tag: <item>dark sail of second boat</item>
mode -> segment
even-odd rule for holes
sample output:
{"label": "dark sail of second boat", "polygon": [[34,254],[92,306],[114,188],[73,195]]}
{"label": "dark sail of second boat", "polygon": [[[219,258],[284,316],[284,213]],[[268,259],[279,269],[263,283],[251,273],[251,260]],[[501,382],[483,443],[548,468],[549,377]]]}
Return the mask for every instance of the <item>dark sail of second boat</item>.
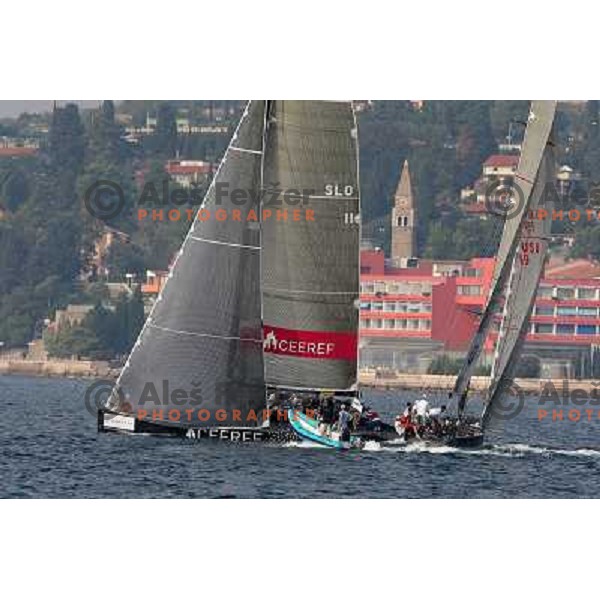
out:
{"label": "dark sail of second boat", "polygon": [[[263,220],[263,257],[262,261],[264,338],[266,381],[269,386],[288,388],[354,390],[357,384],[357,358],[360,230],[359,223],[359,195],[356,124],[350,102],[273,101],[269,103],[265,154],[263,207],[268,209],[274,186],[278,186],[288,199],[302,197],[296,217],[292,206],[284,201],[282,206],[273,206],[273,217]],[[275,217],[277,209],[287,210],[286,218]]]}

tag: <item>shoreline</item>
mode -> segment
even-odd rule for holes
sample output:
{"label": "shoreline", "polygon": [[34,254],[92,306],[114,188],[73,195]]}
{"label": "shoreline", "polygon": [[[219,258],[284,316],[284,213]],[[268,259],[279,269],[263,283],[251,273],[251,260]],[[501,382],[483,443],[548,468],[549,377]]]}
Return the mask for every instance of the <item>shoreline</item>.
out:
{"label": "shoreline", "polygon": [[114,379],[118,373],[118,369],[112,369],[107,361],[102,361],[58,359],[43,360],[13,359],[6,360],[0,359],[0,375],[18,375],[40,377],[53,377],[76,378],[99,379]]}
{"label": "shoreline", "polygon": [[[360,373],[359,380],[361,386],[376,389],[409,389],[432,390],[451,391],[457,376],[451,375],[397,373],[390,377],[383,377],[372,371]],[[560,379],[530,378],[514,378],[514,385],[526,394],[533,394],[541,392],[546,385],[551,384],[559,391],[563,390],[566,381],[569,388],[582,390],[589,394],[594,390],[600,390],[600,381],[592,380]],[[470,387],[472,391],[484,392],[489,388],[490,376],[473,376]]]}
{"label": "shoreline", "polygon": [[[44,361],[22,359],[0,360],[0,375],[17,375],[39,377],[98,379],[114,380],[118,377],[119,369],[111,368],[107,361],[49,359]],[[373,370],[364,370],[359,372],[359,383],[362,387],[376,389],[402,389],[450,391],[454,385],[455,375],[396,373],[385,377]],[[571,388],[581,389],[588,393],[600,388],[600,381],[590,380],[536,379],[516,378],[514,382],[525,394],[539,393],[550,382],[558,390],[563,390],[565,380],[569,382]],[[489,376],[474,376],[471,381],[470,390],[482,392],[489,388]]]}

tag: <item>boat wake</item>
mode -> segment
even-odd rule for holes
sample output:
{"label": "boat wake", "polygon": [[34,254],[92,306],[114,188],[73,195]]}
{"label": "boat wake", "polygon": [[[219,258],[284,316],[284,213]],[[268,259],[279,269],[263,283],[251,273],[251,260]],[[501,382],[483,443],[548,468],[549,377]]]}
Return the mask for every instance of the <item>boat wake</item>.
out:
{"label": "boat wake", "polygon": [[331,449],[321,444],[307,440],[301,440],[299,441],[292,441],[284,443],[282,447],[289,448],[314,449],[319,449],[328,450],[326,449],[332,450]]}
{"label": "boat wake", "polygon": [[[435,446],[426,443],[415,442],[408,444],[402,441],[384,444],[374,441],[368,441],[360,450],[356,449],[352,451],[383,453],[420,454],[419,453],[436,455],[443,454],[469,456],[496,456],[510,458],[524,458],[528,456],[544,456],[550,458],[554,456],[563,456],[593,458],[600,458],[600,448],[582,448],[572,449],[530,445],[521,443],[491,444],[475,449],[458,448],[449,446]],[[326,446],[306,440],[285,443],[283,447],[306,449],[318,449],[327,450]]]}
{"label": "boat wake", "polygon": [[528,456],[537,455],[551,457],[555,455],[578,457],[591,457],[600,458],[600,449],[588,448],[569,449],[530,445],[517,443],[509,444],[490,444],[477,449],[469,449],[446,446],[433,446],[426,443],[415,442],[407,445],[383,446],[376,448],[365,447],[364,450],[411,454],[416,453],[441,454],[451,454],[475,456],[497,456],[513,458],[522,458]]}

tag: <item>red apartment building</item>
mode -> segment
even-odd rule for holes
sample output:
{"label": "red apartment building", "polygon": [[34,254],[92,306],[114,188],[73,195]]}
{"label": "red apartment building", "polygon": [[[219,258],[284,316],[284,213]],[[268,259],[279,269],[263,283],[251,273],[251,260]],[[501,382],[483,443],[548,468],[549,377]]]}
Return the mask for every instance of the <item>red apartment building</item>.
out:
{"label": "red apartment building", "polygon": [[[394,368],[400,370],[419,371],[425,369],[437,352],[460,353],[465,351],[474,333],[489,292],[495,260],[491,258],[475,258],[469,261],[437,261],[412,259],[406,268],[396,268],[386,261],[382,250],[364,250],[361,255],[361,307],[360,311],[361,361],[362,366]],[[585,260],[564,263],[549,263],[540,287],[524,352],[535,355],[541,362],[544,374],[561,375],[566,372],[577,376],[593,359],[594,352],[600,352],[600,266]],[[493,330],[486,343],[488,362],[491,357],[496,334]]]}
{"label": "red apartment building", "polygon": [[[410,372],[424,371],[437,353],[461,354],[465,352],[473,336],[488,295],[494,267],[495,258],[475,258],[468,261],[436,261],[412,258],[406,268],[391,266],[384,256],[383,250],[362,250],[361,256],[360,323],[360,340],[361,366],[390,368]],[[539,358],[542,368],[542,374],[555,377],[585,375],[595,352],[600,358],[600,266],[585,259],[568,262],[550,262],[540,285],[524,353]],[[168,272],[149,271],[142,291],[148,302],[147,310],[166,281]],[[487,362],[491,360],[499,320],[486,342]]]}

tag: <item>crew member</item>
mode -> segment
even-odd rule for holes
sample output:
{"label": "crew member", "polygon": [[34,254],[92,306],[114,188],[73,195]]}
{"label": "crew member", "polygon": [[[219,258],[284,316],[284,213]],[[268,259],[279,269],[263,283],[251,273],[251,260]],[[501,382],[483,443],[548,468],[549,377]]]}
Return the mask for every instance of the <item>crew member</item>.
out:
{"label": "crew member", "polygon": [[441,407],[434,407],[429,409],[428,414],[429,418],[437,420],[441,420],[443,417],[446,411],[446,405],[442,405]]}
{"label": "crew member", "polygon": [[397,432],[402,433],[405,440],[409,439],[417,435],[416,429],[412,419],[413,413],[413,406],[411,402],[407,402],[406,407],[403,413],[399,418],[398,421],[401,429]]}
{"label": "crew member", "polygon": [[413,410],[416,418],[417,423],[422,426],[426,424],[426,421],[429,408],[429,404],[426,398],[426,394],[423,394],[421,398],[415,402]]}
{"label": "crew member", "polygon": [[351,415],[346,409],[346,405],[342,404],[338,419],[338,427],[340,435],[340,440],[344,441],[348,441],[350,439],[350,435],[349,424],[351,420]]}
{"label": "crew member", "polygon": [[428,416],[432,429],[435,434],[439,435],[443,433],[443,418],[445,415],[446,409],[446,405],[442,405],[441,407],[434,407],[429,409]]}
{"label": "crew member", "polygon": [[333,400],[329,397],[324,397],[322,402],[321,409],[321,423],[319,429],[321,434],[323,435],[328,433],[330,428],[334,421],[334,405]]}

